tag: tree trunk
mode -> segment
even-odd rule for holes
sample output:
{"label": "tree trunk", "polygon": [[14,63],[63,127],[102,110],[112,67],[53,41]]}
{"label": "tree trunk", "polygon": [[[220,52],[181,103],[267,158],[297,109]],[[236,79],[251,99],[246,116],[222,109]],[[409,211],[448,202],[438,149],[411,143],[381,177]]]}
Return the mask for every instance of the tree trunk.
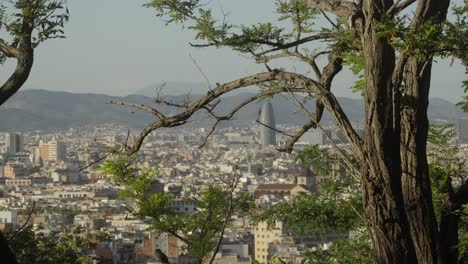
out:
{"label": "tree trunk", "polygon": [[[448,263],[445,258],[438,257],[438,229],[432,201],[432,195],[426,149],[429,123],[427,115],[432,67],[432,57],[421,60],[413,56],[409,58],[406,64],[404,75],[404,91],[401,114],[402,135],[401,146],[402,180],[402,190],[404,198],[406,214],[409,222],[410,231],[416,254],[419,263]],[[426,0],[419,1],[415,16],[411,25],[414,30],[418,30],[423,24],[428,22],[435,23],[445,21],[449,0]]]}
{"label": "tree trunk", "polygon": [[450,180],[447,184],[447,191],[444,195],[444,200],[449,202],[442,208],[440,217],[439,232],[440,233],[439,240],[439,255],[440,263],[458,263],[459,254],[458,247],[459,240],[458,235],[458,231],[460,216],[454,212],[459,209],[460,209],[461,205],[457,200],[453,189]]}
{"label": "tree trunk", "polygon": [[[431,68],[431,62],[424,65],[417,62],[416,58],[410,58],[407,63],[405,75],[405,93],[403,101],[402,114],[402,133],[401,148],[402,172],[402,188],[408,220],[417,258],[419,263],[437,263],[437,242],[438,230],[432,200],[432,194],[427,160],[426,149],[429,122],[427,116]],[[422,77],[417,77],[422,71]]]}
{"label": "tree trunk", "polygon": [[2,232],[0,230],[0,253],[1,263],[10,264],[16,264],[18,263],[15,256],[10,249],[8,241]]}
{"label": "tree trunk", "polygon": [[32,48],[25,48],[17,60],[18,61],[15,70],[8,80],[0,87],[0,107],[4,103],[19,90],[26,81],[31,71],[33,64],[33,58],[34,52]]}
{"label": "tree trunk", "polygon": [[363,189],[363,200],[367,222],[374,244],[379,263],[415,263],[415,256],[406,218],[401,190],[400,139],[399,116],[394,114],[394,108],[398,103],[398,98],[393,97],[392,75],[395,63],[395,51],[385,38],[379,38],[375,31],[375,24],[381,19],[393,1],[378,1],[364,0],[363,5],[363,11],[364,19],[360,22],[364,59],[364,70],[366,85],[365,107],[366,121],[362,183]]}

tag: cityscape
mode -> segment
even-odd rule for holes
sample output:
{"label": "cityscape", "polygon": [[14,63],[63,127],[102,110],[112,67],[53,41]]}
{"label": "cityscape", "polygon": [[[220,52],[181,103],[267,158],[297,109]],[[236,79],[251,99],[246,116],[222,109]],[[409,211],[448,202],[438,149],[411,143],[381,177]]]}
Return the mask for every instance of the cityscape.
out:
{"label": "cityscape", "polygon": [[[67,233],[78,227],[83,233],[94,234],[101,232],[110,235],[107,241],[97,243],[95,249],[90,252],[94,259],[107,259],[115,263],[158,263],[156,253],[159,249],[174,263],[184,263],[184,242],[170,234],[151,231],[148,224],[143,220],[131,215],[126,209],[129,201],[119,198],[119,191],[122,187],[114,183],[111,178],[100,170],[101,162],[111,148],[119,148],[124,142],[134,140],[134,132],[113,123],[94,127],[71,128],[65,131],[50,132],[32,131],[20,133],[8,132],[4,133],[1,147],[2,161],[0,172],[1,195],[0,202],[0,227],[3,231],[14,230],[28,221],[33,229],[48,233],[52,232]],[[314,174],[311,167],[304,169],[295,158],[297,151],[309,145],[316,145],[324,149],[331,148],[330,143],[339,144],[346,148],[343,137],[336,129],[328,128],[324,131],[312,130],[304,134],[295,145],[295,150],[291,154],[280,152],[275,149],[286,143],[287,138],[284,134],[297,128],[275,123],[274,106],[267,101],[261,108],[261,119],[246,127],[235,127],[227,126],[218,128],[204,147],[198,148],[204,141],[209,128],[193,128],[189,126],[176,129],[161,130],[148,136],[138,156],[138,165],[157,170],[157,178],[154,184],[154,191],[168,193],[174,196],[173,210],[181,214],[197,214],[196,204],[191,197],[210,184],[218,184],[238,175],[239,182],[234,191],[235,196],[245,193],[254,197],[255,210],[260,211],[275,204],[289,200],[300,193],[312,194],[319,192],[321,182],[331,179],[346,179],[347,170],[338,162],[328,165],[333,169],[327,174]],[[268,263],[274,256],[295,263],[301,263],[301,253],[310,248],[327,248],[343,234],[328,233],[322,237],[306,237],[296,235],[279,221],[272,227],[265,222],[255,222],[248,216],[234,215],[227,228],[219,251],[216,255],[214,263]],[[460,136],[454,144],[459,144],[461,157],[468,158],[468,119],[460,119],[458,127]],[[33,204],[36,211],[28,218],[28,213]],[[351,236],[355,230],[348,230],[345,236]]]}
{"label": "cityscape", "polygon": [[468,0],[153,0],[6,0],[0,1],[0,210],[0,264],[455,264],[468,263],[468,8]]}

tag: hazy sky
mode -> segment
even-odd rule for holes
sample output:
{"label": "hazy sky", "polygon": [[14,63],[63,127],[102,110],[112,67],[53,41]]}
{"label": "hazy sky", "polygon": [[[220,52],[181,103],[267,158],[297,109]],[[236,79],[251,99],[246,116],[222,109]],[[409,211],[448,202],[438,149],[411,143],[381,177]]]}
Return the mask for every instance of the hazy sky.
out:
{"label": "hazy sky", "polygon": [[[165,81],[204,82],[204,79],[190,57],[191,55],[202,68],[212,83],[229,81],[245,75],[263,71],[264,67],[256,65],[249,59],[226,49],[217,50],[212,48],[204,49],[191,48],[187,43],[193,40],[194,33],[188,30],[182,31],[180,25],[165,26],[164,22],[154,15],[154,10],[142,7],[144,0],[69,0],[68,4],[71,14],[70,20],[65,29],[67,38],[48,41],[37,49],[34,68],[25,88],[41,89],[87,93],[87,92],[120,95],[130,94],[144,87]],[[273,0],[213,0],[214,6],[222,7],[225,12],[231,12],[229,19],[238,22],[251,23],[272,20]],[[441,62],[434,67],[432,96],[442,97],[455,102],[462,96],[461,82],[465,77],[464,68],[457,62],[451,68],[448,62]],[[346,73],[336,81],[336,93],[341,96],[353,96],[349,88],[352,84],[350,73]],[[11,62],[2,67],[0,74],[0,80],[6,80],[15,65]],[[293,62],[285,62],[290,66],[294,66]],[[453,2],[463,3],[458,0]]]}

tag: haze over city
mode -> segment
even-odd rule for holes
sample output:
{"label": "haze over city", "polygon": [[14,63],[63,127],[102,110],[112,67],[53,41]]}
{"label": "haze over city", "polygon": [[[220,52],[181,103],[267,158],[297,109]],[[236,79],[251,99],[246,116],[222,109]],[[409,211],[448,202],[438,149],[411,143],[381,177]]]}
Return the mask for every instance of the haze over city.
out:
{"label": "haze over city", "polygon": [[[164,21],[154,15],[154,10],[141,7],[145,1],[111,0],[80,0],[67,2],[70,12],[70,21],[65,29],[66,39],[52,40],[38,48],[34,68],[28,81],[25,85],[25,89],[40,89],[81,93],[101,93],[111,95],[122,95],[133,94],[146,87],[157,86],[163,82],[179,82],[204,84],[201,91],[206,91],[207,87],[205,79],[193,61],[191,57],[197,62],[212,84],[231,81],[248,74],[252,74],[265,70],[264,66],[256,64],[251,59],[225,48],[193,48],[188,44],[193,42],[194,32],[188,29],[182,30],[181,25],[165,25]],[[223,10],[228,14],[228,21],[247,25],[262,22],[274,21],[277,16],[271,14],[274,8],[270,0],[235,0],[216,0],[212,4],[217,15]],[[463,94],[461,86],[465,72],[459,61],[455,61],[452,67],[449,59],[440,59],[435,65],[432,80],[431,97],[441,97],[452,102],[458,102]],[[338,95],[356,98],[360,95],[351,91],[353,75],[349,71],[338,78],[333,86]],[[0,79],[5,79],[11,72],[14,66],[12,62],[0,72]],[[301,70],[300,64],[285,59],[287,66]],[[454,4],[462,4],[463,0],[456,0]],[[249,5],[250,9],[244,9],[244,5]]]}

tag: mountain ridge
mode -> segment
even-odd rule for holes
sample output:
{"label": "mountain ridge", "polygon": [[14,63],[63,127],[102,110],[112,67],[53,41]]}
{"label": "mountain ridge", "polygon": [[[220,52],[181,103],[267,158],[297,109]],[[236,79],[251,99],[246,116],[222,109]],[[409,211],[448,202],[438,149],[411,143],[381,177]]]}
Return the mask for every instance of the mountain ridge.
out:
{"label": "mountain ridge", "polygon": [[[121,101],[155,106],[152,98],[136,94],[124,96],[112,96],[103,94],[60,92],[44,90],[22,90],[0,107],[0,131],[58,130],[87,125],[96,125],[104,123],[112,123],[134,128],[140,128],[156,120],[152,115],[126,107],[105,104],[106,100]],[[277,124],[301,125],[308,120],[306,114],[295,113],[296,107],[294,101],[288,100],[282,96],[275,96],[272,100]],[[431,120],[444,120],[454,123],[460,118],[466,115],[452,103],[440,98],[431,98],[429,109],[429,116]],[[337,98],[351,121],[358,123],[362,122],[364,109],[362,100],[343,97]],[[256,120],[261,103],[253,102],[238,112],[232,121],[226,123],[242,126]],[[253,93],[245,92],[223,97],[223,102],[217,108],[217,113],[221,115],[229,112]],[[181,102],[186,96],[184,95],[167,95],[164,99]],[[167,114],[175,114],[178,110],[173,107],[161,106],[160,110]],[[323,120],[326,123],[331,121],[330,116],[326,113]],[[196,123],[201,126],[208,124],[206,120]],[[207,114],[199,113],[194,118],[201,118]],[[312,109],[313,100],[306,105]],[[196,98],[202,95],[193,94],[191,98]]]}

